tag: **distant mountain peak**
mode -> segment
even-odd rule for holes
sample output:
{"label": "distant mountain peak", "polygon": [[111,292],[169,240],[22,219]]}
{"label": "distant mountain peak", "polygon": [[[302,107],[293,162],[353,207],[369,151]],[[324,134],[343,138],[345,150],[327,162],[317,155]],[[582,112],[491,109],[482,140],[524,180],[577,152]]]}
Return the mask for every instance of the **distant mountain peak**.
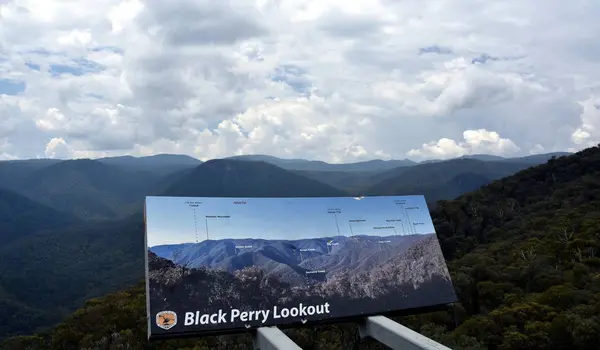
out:
{"label": "distant mountain peak", "polygon": [[232,159],[214,159],[206,162],[192,170],[167,189],[164,194],[172,196],[240,197],[291,197],[300,196],[304,197],[321,196],[347,196],[348,194],[336,188],[294,173],[267,162],[259,161],[250,162]]}
{"label": "distant mountain peak", "polygon": [[100,169],[100,168],[105,169],[110,168],[110,165],[105,164],[97,160],[88,158],[82,158],[78,159],[71,159],[62,161],[51,165],[42,170],[45,172],[57,170],[59,169],[64,170],[68,169],[73,170],[77,170],[86,171]]}
{"label": "distant mountain peak", "polygon": [[214,169],[235,170],[246,170],[257,169],[257,165],[271,169],[284,170],[269,162],[263,161],[246,161],[238,159],[211,159],[198,166],[198,168],[205,169]]}
{"label": "distant mountain peak", "polygon": [[146,162],[158,162],[195,163],[199,164],[203,162],[193,157],[187,155],[179,154],[173,154],[161,153],[147,156],[137,156],[127,155],[110,157],[98,158],[97,160],[101,162],[108,163],[123,161]]}

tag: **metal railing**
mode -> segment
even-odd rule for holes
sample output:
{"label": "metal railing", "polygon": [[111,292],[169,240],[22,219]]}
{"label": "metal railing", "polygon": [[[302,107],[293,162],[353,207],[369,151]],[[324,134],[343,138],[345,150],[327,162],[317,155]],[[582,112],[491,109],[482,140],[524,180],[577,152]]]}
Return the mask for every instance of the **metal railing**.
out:
{"label": "metal railing", "polygon": [[[372,316],[365,319],[363,323],[359,325],[359,331],[361,339],[366,339],[371,338],[385,345],[394,350],[451,350],[451,349],[400,324],[384,316]],[[254,335],[254,350],[303,350],[278,328],[274,326],[272,327],[259,327]]]}

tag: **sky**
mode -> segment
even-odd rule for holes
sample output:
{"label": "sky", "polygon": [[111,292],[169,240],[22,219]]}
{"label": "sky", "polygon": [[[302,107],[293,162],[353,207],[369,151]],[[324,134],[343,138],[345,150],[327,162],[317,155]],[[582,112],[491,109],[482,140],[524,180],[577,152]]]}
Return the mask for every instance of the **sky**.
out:
{"label": "sky", "polygon": [[374,159],[446,159],[468,154],[516,156],[557,151],[575,151],[600,143],[600,2],[596,0],[542,1],[504,0],[491,1],[477,0],[130,0],[0,0],[0,159],[101,157],[127,154],[139,156],[161,153],[186,154],[204,160],[242,154],[266,154],[286,158],[307,158],[337,163]]}
{"label": "sky", "polygon": [[[203,198],[177,197],[146,197],[146,208],[147,242],[149,248],[158,245],[200,242],[206,239],[208,226],[208,239],[215,240],[228,238],[233,239],[251,238],[260,239],[298,239],[337,236],[339,226],[339,235],[345,236],[360,235],[370,235],[387,236],[395,234],[421,234],[434,233],[434,227],[425,200],[423,196],[394,196],[392,197],[368,197],[358,200],[351,197],[331,198]],[[197,203],[198,207],[190,207],[189,202]],[[222,216],[222,218],[206,218],[206,216]],[[410,223],[415,231],[409,231]],[[234,204],[234,202],[244,202],[247,204]],[[328,212],[332,209],[336,214]],[[402,205],[395,203],[400,200]],[[406,208],[407,216],[403,214]]]}

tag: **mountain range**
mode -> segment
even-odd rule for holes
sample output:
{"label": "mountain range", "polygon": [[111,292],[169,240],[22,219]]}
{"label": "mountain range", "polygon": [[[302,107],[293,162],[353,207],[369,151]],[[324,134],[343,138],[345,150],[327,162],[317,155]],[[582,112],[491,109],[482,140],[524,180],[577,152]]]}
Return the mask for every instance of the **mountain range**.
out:
{"label": "mountain range", "polygon": [[110,158],[66,160],[40,159],[9,161],[0,161],[0,189],[18,194],[40,204],[70,215],[87,220],[113,220],[124,219],[141,211],[143,199],[146,195],[227,196],[264,196],[265,184],[269,184],[271,195],[276,197],[291,196],[347,196],[391,194],[426,194],[431,204],[440,199],[450,199],[477,187],[531,166],[542,163],[564,153],[552,153],[520,158],[502,158],[482,155],[443,161],[418,164],[407,160],[389,161],[376,160],[349,164],[329,164],[324,162],[295,159],[289,160],[266,156],[240,156],[203,162],[188,156],[164,154],[139,158],[128,156]]}
{"label": "mountain range", "polygon": [[[377,159],[373,160],[342,164],[332,164],[321,161],[308,160],[304,159],[286,159],[265,155],[243,155],[226,158],[231,159],[251,161],[262,161],[276,165],[284,169],[302,171],[330,171],[353,172],[363,172],[382,171],[389,170],[400,167],[407,167],[422,164],[426,164],[444,162],[444,160],[435,159],[418,162],[407,159],[399,160],[385,160]],[[468,159],[484,161],[492,161],[522,163],[533,164],[542,163],[553,157],[558,157],[571,154],[568,152],[555,152],[551,153],[541,154],[520,157],[508,158],[499,156],[482,154],[466,155],[455,159]]]}
{"label": "mountain range", "polygon": [[[82,305],[84,301],[134,284],[143,277],[143,199],[147,195],[232,196],[267,197],[288,196],[348,196],[382,194],[389,195],[426,194],[431,210],[436,207],[431,198],[450,200],[460,195],[462,203],[470,198],[467,192],[487,186],[500,196],[521,201],[533,200],[531,194],[538,186],[547,186],[569,175],[581,155],[548,154],[527,158],[498,159],[494,157],[485,157],[410,164],[357,171],[356,164],[345,171],[319,163],[322,168],[301,168],[299,164],[314,164],[307,160],[288,161],[286,167],[262,160],[240,159],[222,159],[203,162],[186,156],[162,155],[145,158],[120,157],[99,159],[0,161],[0,205],[3,222],[0,227],[0,311],[4,315],[21,316],[0,318],[0,338],[12,335],[28,334],[55,324]],[[487,219],[483,223],[471,221],[474,199],[452,211],[466,216],[435,223],[447,258],[457,259],[470,252],[480,243],[479,225],[490,225],[500,219]],[[503,221],[515,216],[509,205],[501,210],[492,202],[480,211],[479,218],[489,217],[486,211],[503,212]],[[582,202],[590,199],[576,194],[578,189],[569,187],[556,192],[554,200],[576,197]],[[531,186],[495,187],[512,181],[516,172],[519,180]],[[535,174],[551,172],[546,167],[551,167],[557,180],[547,176],[541,185]],[[460,226],[469,221],[472,226]]]}
{"label": "mountain range", "polygon": [[[432,235],[384,236],[355,236],[349,237],[341,236],[294,240],[233,239],[215,240],[208,240],[197,243],[190,243],[174,245],[162,245],[150,247],[150,251],[161,257],[188,268],[197,268],[204,267],[217,270],[223,270],[231,273],[252,266],[260,267],[266,275],[274,275],[278,280],[296,284],[305,283],[312,277],[321,280],[334,276],[344,270],[360,273],[368,272],[374,264],[381,263],[406,251],[413,243],[431,236]],[[320,271],[316,274],[306,274],[312,271]],[[334,242],[334,245],[328,246],[328,242]]]}

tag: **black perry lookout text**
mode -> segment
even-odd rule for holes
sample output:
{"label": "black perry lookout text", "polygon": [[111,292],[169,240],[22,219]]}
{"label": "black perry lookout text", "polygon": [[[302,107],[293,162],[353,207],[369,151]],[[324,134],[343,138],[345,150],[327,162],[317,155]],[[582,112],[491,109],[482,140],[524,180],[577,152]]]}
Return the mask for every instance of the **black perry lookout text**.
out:
{"label": "black perry lookout text", "polygon": [[303,318],[308,316],[330,314],[330,303],[326,303],[318,305],[305,305],[301,303],[296,307],[286,308],[282,308],[278,306],[274,306],[272,310],[262,310],[242,311],[238,309],[230,309],[227,313],[220,309],[216,312],[211,314],[203,314],[198,311],[185,313],[184,326],[221,324],[226,323],[259,321],[263,323],[267,322],[271,317],[274,320],[279,319],[283,319],[291,317],[298,317]]}

